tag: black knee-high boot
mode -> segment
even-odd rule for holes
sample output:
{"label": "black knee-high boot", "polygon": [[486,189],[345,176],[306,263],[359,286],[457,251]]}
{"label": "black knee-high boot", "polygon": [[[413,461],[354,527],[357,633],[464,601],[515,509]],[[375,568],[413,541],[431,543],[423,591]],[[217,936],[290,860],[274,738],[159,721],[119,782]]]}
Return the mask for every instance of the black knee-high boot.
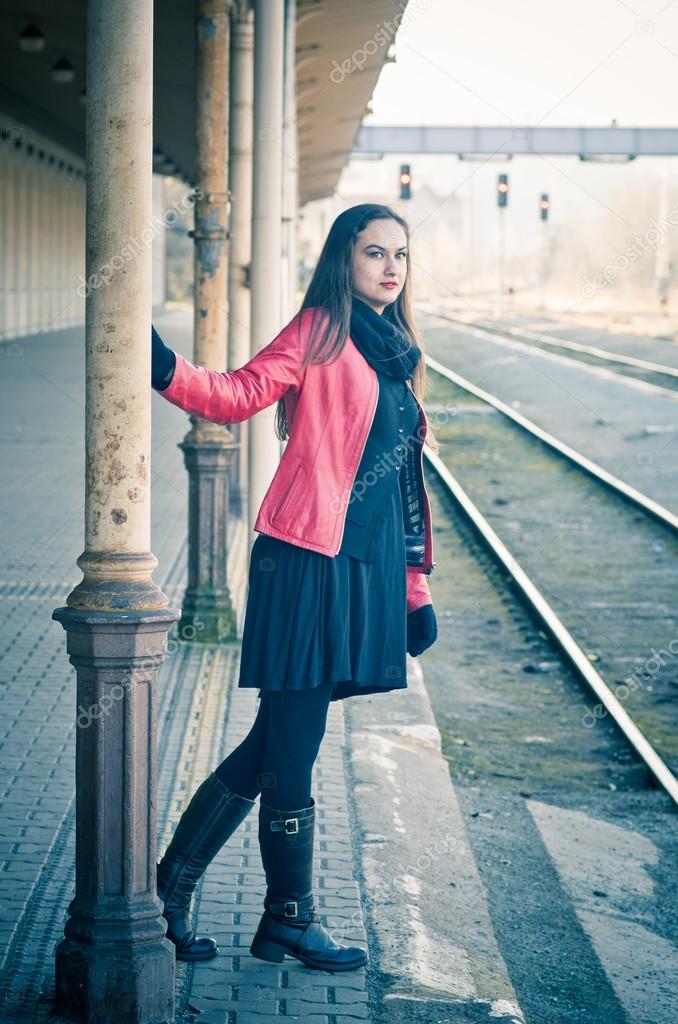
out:
{"label": "black knee-high boot", "polygon": [[190,925],[189,907],[194,889],[205,870],[254,805],[255,801],[235,794],[212,772],[198,788],[181,816],[171,841],[157,868],[157,892],[164,905],[163,915],[167,921],[167,937],[176,945],[176,959],[189,961],[213,958],[219,950],[213,938],[194,935]]}
{"label": "black knee-high boot", "polygon": [[282,963],[286,952],[311,968],[334,971],[355,969],[368,963],[367,953],[362,947],[339,945],[324,926],[315,910],[312,888],[313,849],[315,814],[315,802],[312,798],[310,807],[294,811],[279,811],[260,800],[259,815],[259,842],[268,889],[264,902],[265,909],[250,948],[252,955],[268,961]]}

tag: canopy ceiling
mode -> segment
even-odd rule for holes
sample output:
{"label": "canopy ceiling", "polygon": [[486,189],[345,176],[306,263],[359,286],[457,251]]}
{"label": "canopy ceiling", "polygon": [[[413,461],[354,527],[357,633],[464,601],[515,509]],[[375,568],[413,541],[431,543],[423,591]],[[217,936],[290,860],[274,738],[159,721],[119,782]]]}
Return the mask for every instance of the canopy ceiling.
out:
{"label": "canopy ceiling", "polygon": [[[296,79],[299,143],[299,204],[333,194],[351,151],[359,128],[396,31],[392,19],[403,11],[402,0],[297,0]],[[0,111],[44,135],[83,159],[85,154],[85,108],[81,95],[85,87],[85,0],[11,0],[0,5]],[[156,0],[154,14],[154,148],[156,169],[174,173],[195,185],[194,138],[194,0]],[[28,55],[20,49],[17,36],[32,21],[45,37],[44,50]],[[75,69],[75,81],[59,85],[52,80],[51,65],[64,56]]]}

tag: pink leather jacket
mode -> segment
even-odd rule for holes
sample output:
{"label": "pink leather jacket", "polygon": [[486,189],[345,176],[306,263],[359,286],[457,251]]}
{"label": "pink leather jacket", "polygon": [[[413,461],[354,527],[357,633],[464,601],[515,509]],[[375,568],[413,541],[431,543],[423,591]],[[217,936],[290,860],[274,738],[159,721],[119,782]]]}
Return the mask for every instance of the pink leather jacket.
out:
{"label": "pink leather jacket", "polygon": [[[379,390],[377,376],[349,337],[339,357],[327,365],[312,363],[302,369],[301,363],[311,335],[313,308],[299,311],[281,332],[243,367],[223,373],[194,365],[176,352],[176,365],[171,384],[159,393],[171,403],[201,418],[225,424],[244,421],[284,396],[289,436],[277,469],[262,502],[254,526],[254,530],[331,557],[338,555],[342,541],[348,500],[376,410]],[[407,565],[407,612],[432,602],[426,576],[433,570],[431,512],[422,472],[424,523],[424,565]],[[422,448],[428,425],[423,407],[417,402],[420,411],[416,445],[420,468],[423,464]]]}

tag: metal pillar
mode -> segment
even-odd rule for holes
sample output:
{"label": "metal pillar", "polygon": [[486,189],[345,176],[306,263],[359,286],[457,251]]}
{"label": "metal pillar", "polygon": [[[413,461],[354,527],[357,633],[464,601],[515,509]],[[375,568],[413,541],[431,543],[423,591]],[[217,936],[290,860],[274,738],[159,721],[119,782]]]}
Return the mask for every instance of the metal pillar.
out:
{"label": "metal pillar", "polygon": [[85,577],[52,616],[67,630],[67,650],[77,673],[76,798],[76,888],[63,938],[56,951],[56,1014],[86,1024],[169,1024],[174,1021],[174,948],[167,938],[161,903],[156,894],[156,674],[167,652],[167,629],[179,616],[151,578],[158,561],[150,551],[150,455],[151,399],[150,374],[151,250],[142,248],[131,264],[123,257],[130,237],[141,239],[151,213],[153,0],[89,0],[87,14],[87,280],[93,282],[86,301],[86,449],[85,550],[76,561]]}
{"label": "metal pillar", "polygon": [[[254,105],[254,142],[251,298],[251,321],[253,345],[257,351],[271,341],[281,329],[281,285],[280,276],[282,193],[282,102],[284,39],[284,0],[255,0]],[[274,432],[276,402],[250,419],[248,523],[250,528],[250,542],[256,515],[279,461],[279,445]]]}
{"label": "metal pillar", "polygon": [[[250,289],[249,276],[251,251],[252,187],[253,50],[254,42],[253,9],[251,0],[237,0],[232,6],[230,64],[230,157],[229,161],[231,202],[229,250],[229,338],[228,368],[239,368],[250,360]],[[232,425],[232,429],[239,445],[233,460],[230,480],[232,497],[231,512],[237,515],[245,515],[247,491],[248,425],[246,421]]]}
{"label": "metal pillar", "polygon": [[503,314],[506,285],[505,282],[505,257],[506,239],[505,220],[506,208],[498,208],[497,212],[498,218],[497,264],[497,287],[495,301],[494,315],[495,319],[500,319]]}
{"label": "metal pillar", "polygon": [[660,173],[658,195],[658,213],[657,220],[660,227],[654,229],[658,235],[655,251],[654,285],[658,302],[661,307],[666,307],[670,296],[671,274],[670,251],[670,239],[668,215],[669,209],[668,191],[669,179],[669,163],[665,158],[660,164]]}
{"label": "metal pillar", "polygon": [[285,323],[293,317],[297,307],[297,267],[296,224],[298,208],[298,143],[296,89],[296,0],[285,0],[285,31],[283,133],[284,168],[283,173],[283,264],[282,297],[283,305],[282,318]]}
{"label": "metal pillar", "polygon": [[[195,243],[194,358],[195,364],[219,370],[225,370],[227,321],[227,225],[228,195],[226,187],[229,34],[230,0],[198,0],[196,14],[196,156],[198,187],[193,235]],[[227,427],[191,416],[192,428],[180,445],[189,475],[188,585],[183,604],[181,627],[201,625],[200,641],[212,643],[237,638],[237,623],[227,584],[227,539],[229,468],[237,444]]]}

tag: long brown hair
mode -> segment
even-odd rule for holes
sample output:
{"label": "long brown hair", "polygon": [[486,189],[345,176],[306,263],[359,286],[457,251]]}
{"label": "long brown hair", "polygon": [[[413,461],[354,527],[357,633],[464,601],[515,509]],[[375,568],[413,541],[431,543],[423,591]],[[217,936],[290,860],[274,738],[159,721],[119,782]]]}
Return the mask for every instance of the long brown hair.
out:
{"label": "long brown hair", "polygon": [[[302,364],[330,362],[340,354],[349,337],[353,289],[352,270],[353,256],[356,237],[373,219],[393,219],[404,229],[408,244],[406,257],[407,272],[403,288],[395,301],[384,308],[382,315],[409,337],[412,344],[421,350],[421,355],[413,374],[411,388],[422,406],[427,382],[423,341],[413,319],[411,288],[411,268],[409,247],[409,225],[399,214],[386,205],[366,203],[354,206],[342,212],[333,222],[323,247],[300,309],[316,308],[312,323],[311,339]],[[286,441],[289,435],[284,396],[278,400],[275,422],[275,432],[279,439]],[[430,423],[426,441],[433,451],[439,451]],[[316,333],[315,327],[321,318],[326,321],[325,329]]]}

